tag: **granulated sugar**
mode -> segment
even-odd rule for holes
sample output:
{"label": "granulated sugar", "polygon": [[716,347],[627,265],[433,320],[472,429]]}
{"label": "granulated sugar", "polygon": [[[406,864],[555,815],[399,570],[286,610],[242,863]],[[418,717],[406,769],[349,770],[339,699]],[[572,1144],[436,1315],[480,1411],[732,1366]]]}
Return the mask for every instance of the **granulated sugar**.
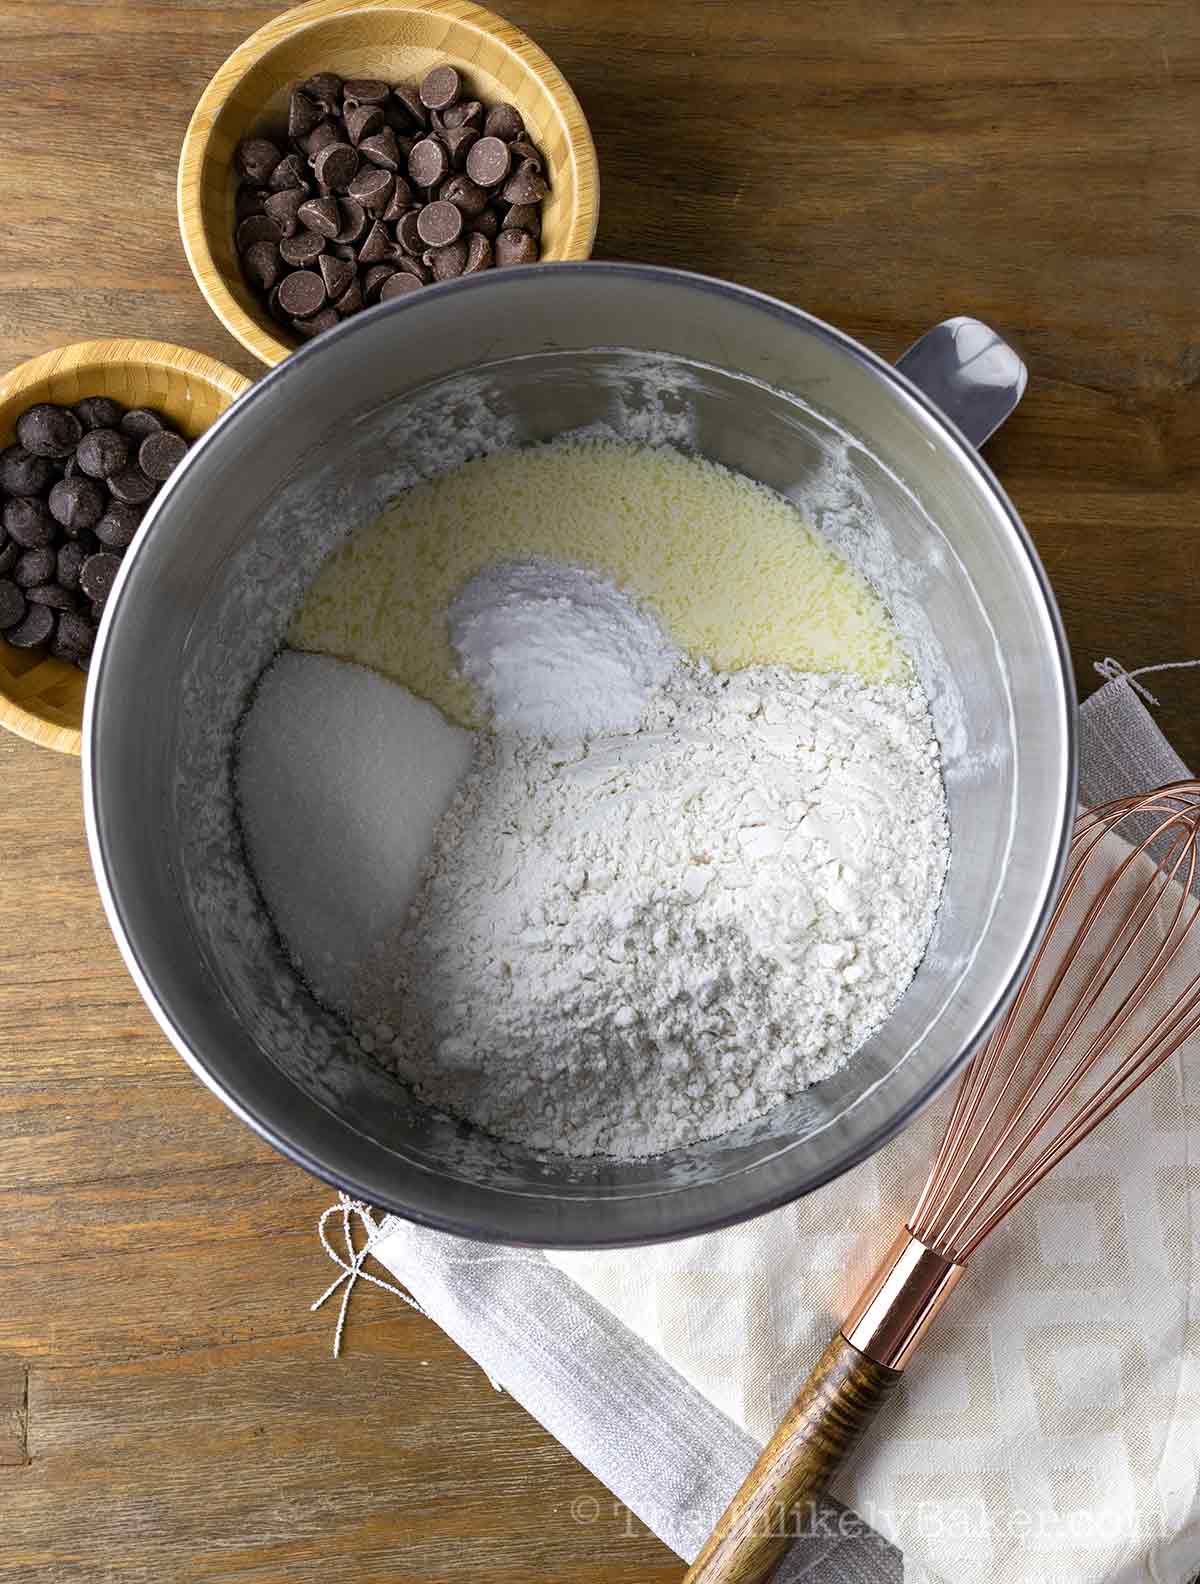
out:
{"label": "granulated sugar", "polygon": [[937,751],[920,688],[754,667],[730,677],[684,662],[652,699],[636,732],[566,743],[505,732],[482,736],[475,769],[443,822],[423,889],[406,923],[365,964],[354,993],[355,1024],[388,1064],[427,1098],[519,1143],[572,1154],[644,1155],[724,1132],[843,1065],[888,1015],[919,965],[934,919],[946,865],[946,825]]}
{"label": "granulated sugar", "polygon": [[325,657],[284,652],[263,675],[239,737],[237,786],[243,834],[259,889],[294,962],[318,996],[334,1009],[348,1009],[354,971],[382,936],[394,930],[406,915],[432,848],[435,831],[471,761],[472,734],[447,723],[435,708],[365,669]]}

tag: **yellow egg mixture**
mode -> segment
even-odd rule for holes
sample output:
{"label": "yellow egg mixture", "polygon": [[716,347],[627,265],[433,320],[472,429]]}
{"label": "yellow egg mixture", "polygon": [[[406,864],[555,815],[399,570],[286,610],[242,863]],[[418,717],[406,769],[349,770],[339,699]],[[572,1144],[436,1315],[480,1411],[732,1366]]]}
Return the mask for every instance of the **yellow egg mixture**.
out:
{"label": "yellow egg mixture", "polygon": [[760,663],[784,664],[803,671],[845,671],[869,681],[909,680],[911,664],[881,599],[782,496],[714,463],[664,448],[613,441],[570,441],[487,455],[402,494],[383,516],[336,551],[320,569],[291,625],[289,644],[370,666],[438,706],[450,719],[472,727],[481,723],[472,690],[457,674],[443,614],[461,587],[479,571],[498,562],[537,556],[585,567],[607,576],[654,611],[677,646],[725,671]]}

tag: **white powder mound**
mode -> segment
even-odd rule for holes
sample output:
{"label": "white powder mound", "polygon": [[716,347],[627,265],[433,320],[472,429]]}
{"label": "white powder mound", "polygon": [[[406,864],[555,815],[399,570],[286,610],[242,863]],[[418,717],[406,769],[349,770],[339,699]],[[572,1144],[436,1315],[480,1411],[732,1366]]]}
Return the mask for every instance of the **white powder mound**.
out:
{"label": "white powder mound", "polygon": [[540,1150],[638,1157],[725,1132],[840,1067],[882,1023],[913,977],[932,928],[947,863],[947,833],[938,754],[924,695],[914,684],[876,684],[761,665],[725,676],[685,661],[652,696],[636,731],[570,742],[503,732],[480,737],[475,765],[442,823],[424,884],[407,920],[377,945],[354,985],[353,1021],[362,1041],[426,1098],[508,1138]]}
{"label": "white powder mound", "polygon": [[472,733],[447,723],[434,707],[360,667],[324,657],[283,652],[262,677],[238,740],[237,793],[248,855],[264,901],[295,964],[319,998],[338,1010],[348,1006],[354,970],[379,939],[403,922],[433,846],[435,832],[472,760]]}
{"label": "white powder mound", "polygon": [[559,738],[581,737],[607,731],[629,731],[637,727],[654,688],[665,680],[680,657],[651,616],[619,591],[614,582],[589,571],[542,558],[492,564],[473,577],[455,598],[447,613],[449,635],[461,673],[489,703],[493,723],[498,729]]}

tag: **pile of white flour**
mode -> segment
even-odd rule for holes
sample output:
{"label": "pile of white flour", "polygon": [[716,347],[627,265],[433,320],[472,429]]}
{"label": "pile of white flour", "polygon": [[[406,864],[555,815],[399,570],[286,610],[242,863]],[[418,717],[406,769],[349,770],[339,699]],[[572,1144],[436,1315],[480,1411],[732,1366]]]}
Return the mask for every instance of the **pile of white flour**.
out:
{"label": "pile of white flour", "polygon": [[[362,1044],[424,1095],[502,1137],[549,1151],[638,1157],[725,1132],[843,1065],[889,1014],[918,966],[931,931],[947,864],[947,832],[938,751],[921,688],[761,666],[721,675],[674,652],[651,617],[604,579],[568,566],[531,563],[490,568],[472,581],[448,615],[460,664],[492,704],[494,731],[478,734],[473,765],[441,823],[415,904],[358,965],[347,1013]],[[389,787],[362,787],[362,797],[388,798]]]}

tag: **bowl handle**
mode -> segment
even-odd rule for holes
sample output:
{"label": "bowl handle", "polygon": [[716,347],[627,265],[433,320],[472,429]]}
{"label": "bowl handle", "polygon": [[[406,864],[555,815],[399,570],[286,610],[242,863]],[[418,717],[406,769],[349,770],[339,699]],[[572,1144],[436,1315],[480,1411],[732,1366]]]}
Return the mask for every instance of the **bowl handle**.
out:
{"label": "bowl handle", "polygon": [[1014,348],[981,320],[959,315],[935,325],[899,358],[896,366],[955,423],[972,444],[980,447],[1011,414],[1025,392],[1028,376],[1026,365]]}

